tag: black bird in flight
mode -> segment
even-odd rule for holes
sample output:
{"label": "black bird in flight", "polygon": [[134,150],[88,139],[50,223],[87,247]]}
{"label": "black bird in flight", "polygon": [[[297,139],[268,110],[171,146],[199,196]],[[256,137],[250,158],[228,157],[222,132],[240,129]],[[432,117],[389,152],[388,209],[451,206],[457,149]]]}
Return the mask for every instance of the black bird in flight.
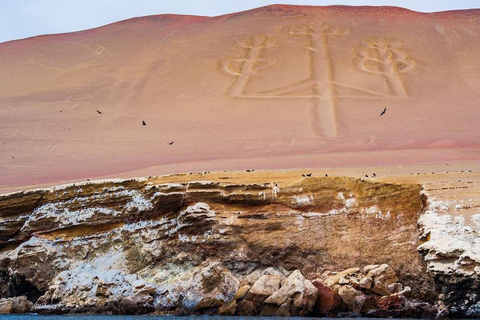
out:
{"label": "black bird in flight", "polygon": [[95,111],[99,114],[103,114],[101,111],[97,110]]}
{"label": "black bird in flight", "polygon": [[311,177],[312,175],[312,173],[310,173],[306,174],[307,177]]}
{"label": "black bird in flight", "polygon": [[14,158],[15,160],[14,156],[11,156],[13,160]]}
{"label": "black bird in flight", "polygon": [[146,125],[145,121],[142,121],[142,125],[145,126],[146,126]]}
{"label": "black bird in flight", "polygon": [[376,175],[377,174],[373,173],[373,177],[376,177]]}
{"label": "black bird in flight", "polygon": [[172,141],[167,144],[171,145],[175,142]]}
{"label": "black bird in flight", "polygon": [[328,174],[325,174],[325,177],[328,177]]}
{"label": "black bird in flight", "polygon": [[365,177],[368,178],[368,175],[366,173]]}
{"label": "black bird in flight", "polygon": [[387,108],[386,106],[380,115],[381,116],[385,114],[387,109]]}

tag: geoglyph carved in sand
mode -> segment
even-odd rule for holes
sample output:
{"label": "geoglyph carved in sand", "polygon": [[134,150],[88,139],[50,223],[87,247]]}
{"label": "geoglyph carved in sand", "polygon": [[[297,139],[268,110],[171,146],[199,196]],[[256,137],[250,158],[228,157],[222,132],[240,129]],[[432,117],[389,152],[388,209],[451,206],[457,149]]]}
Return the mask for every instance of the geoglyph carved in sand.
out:
{"label": "geoglyph carved in sand", "polygon": [[[251,36],[242,42],[237,40],[238,44],[246,50],[237,57],[231,57],[221,61],[222,69],[236,78],[228,89],[228,94],[233,97],[260,99],[287,98],[305,98],[314,100],[313,109],[312,129],[319,135],[329,137],[334,137],[338,135],[338,123],[336,113],[336,99],[341,98],[376,99],[392,99],[407,98],[407,92],[401,74],[410,71],[414,66],[414,61],[409,56],[399,40],[376,37],[364,39],[356,49],[356,56],[353,61],[355,66],[361,71],[381,76],[385,79],[387,90],[383,92],[372,90],[359,86],[338,81],[335,76],[334,61],[330,48],[331,38],[349,35],[350,28],[331,26],[324,23],[320,26],[309,23],[287,26],[280,31],[284,34],[294,36],[302,36],[305,40],[304,47],[308,57],[308,74],[304,80],[288,84],[265,91],[255,92],[247,92],[246,88],[252,77],[275,64],[276,59],[264,55],[267,50],[277,44],[277,40],[264,35]],[[348,94],[338,94],[336,89],[340,87],[346,89]],[[308,93],[301,89],[308,89]]]}

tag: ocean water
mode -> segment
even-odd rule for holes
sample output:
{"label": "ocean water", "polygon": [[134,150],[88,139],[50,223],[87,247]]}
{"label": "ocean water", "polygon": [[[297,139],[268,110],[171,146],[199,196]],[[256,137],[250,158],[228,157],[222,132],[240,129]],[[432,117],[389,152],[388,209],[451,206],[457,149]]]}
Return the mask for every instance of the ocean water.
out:
{"label": "ocean water", "polygon": [[[311,318],[291,317],[287,318],[273,317],[242,317],[238,316],[232,317],[210,316],[184,316],[180,317],[168,316],[135,316],[113,315],[114,316],[102,315],[46,315],[26,314],[24,315],[0,315],[0,320],[51,320],[90,320],[88,319],[97,320],[168,320],[175,320],[173,319],[182,320],[211,320],[246,320],[244,319],[253,320],[270,320],[277,319],[288,320],[292,319],[296,320],[315,319],[320,319],[318,318]],[[323,320],[327,320],[330,318],[320,318]],[[369,318],[360,318],[364,320]]]}
{"label": "ocean water", "polygon": [[[92,315],[88,314],[82,315],[47,315],[25,314],[23,315],[0,315],[0,320],[66,320],[90,320],[88,319],[97,320],[169,320],[175,320],[173,319],[182,320],[228,320],[271,320],[275,319],[288,320],[292,319],[293,320],[320,319],[320,318],[290,317],[287,318],[283,317],[244,317],[238,316],[232,317],[210,316],[184,316],[180,317],[168,316],[135,316],[113,315],[112,316],[106,315]],[[327,320],[330,318],[321,318],[322,320]],[[360,318],[364,320],[369,318]],[[334,320],[340,319],[339,317]]]}
{"label": "ocean water", "polygon": [[[0,320],[68,320],[90,320],[88,319],[97,320],[137,320],[248,320],[272,320],[276,319],[283,320],[305,320],[309,319],[338,320],[354,319],[352,318],[317,318],[295,317],[245,317],[237,316],[233,317],[211,316],[183,316],[179,317],[171,316],[152,316],[144,315],[136,316],[114,315],[111,316],[107,315],[92,315],[88,314],[80,315],[38,315],[34,314],[14,315],[0,315]],[[356,318],[363,320],[377,320],[379,319],[363,318]],[[405,319],[401,319],[389,318],[389,320],[407,320]]]}

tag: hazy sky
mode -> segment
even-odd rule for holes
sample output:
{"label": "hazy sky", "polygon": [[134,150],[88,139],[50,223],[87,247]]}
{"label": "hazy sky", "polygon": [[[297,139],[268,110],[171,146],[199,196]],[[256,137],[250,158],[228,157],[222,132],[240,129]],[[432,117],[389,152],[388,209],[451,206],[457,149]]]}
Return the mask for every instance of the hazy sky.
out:
{"label": "hazy sky", "polygon": [[166,13],[186,14],[212,16],[245,10],[270,4],[281,3],[312,5],[330,5],[334,4],[355,5],[388,5],[405,7],[413,10],[426,12],[474,8],[480,7],[480,0],[339,0],[335,1],[319,0],[296,0],[290,1],[272,0],[135,0],[0,0],[0,42],[43,34],[67,32],[86,29],[133,17]]}

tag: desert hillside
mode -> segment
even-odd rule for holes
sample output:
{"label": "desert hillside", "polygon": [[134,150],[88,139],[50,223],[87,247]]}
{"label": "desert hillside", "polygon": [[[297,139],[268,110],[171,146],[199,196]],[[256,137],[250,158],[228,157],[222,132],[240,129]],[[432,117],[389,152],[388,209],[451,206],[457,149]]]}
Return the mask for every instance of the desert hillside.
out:
{"label": "desert hillside", "polygon": [[136,18],[81,32],[37,37],[0,44],[0,193],[37,185],[48,185],[104,177],[127,177],[204,170],[273,169],[456,162],[479,160],[480,80],[480,12],[475,10],[426,14],[393,7],[309,7],[276,5],[218,17],[203,17],[164,15]]}

